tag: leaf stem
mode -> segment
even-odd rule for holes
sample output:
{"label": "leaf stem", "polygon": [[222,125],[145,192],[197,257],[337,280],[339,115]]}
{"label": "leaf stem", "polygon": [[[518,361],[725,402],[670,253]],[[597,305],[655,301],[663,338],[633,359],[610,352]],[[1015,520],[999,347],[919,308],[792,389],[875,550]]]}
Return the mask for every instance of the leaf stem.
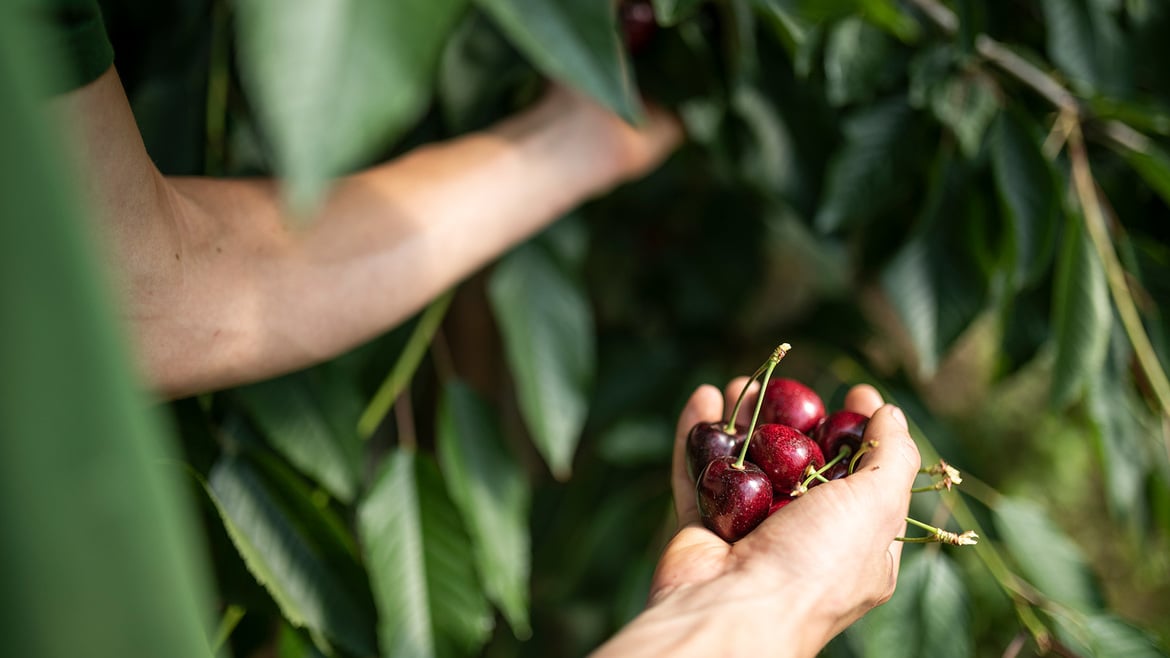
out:
{"label": "leaf stem", "polygon": [[737,469],[743,469],[748,448],[758,420],[768,382],[775,367],[786,355],[792,349],[788,343],[782,343],[772,353],[765,364],[765,370],[760,390],[751,422],[748,430],[746,439],[737,460],[733,466]]}

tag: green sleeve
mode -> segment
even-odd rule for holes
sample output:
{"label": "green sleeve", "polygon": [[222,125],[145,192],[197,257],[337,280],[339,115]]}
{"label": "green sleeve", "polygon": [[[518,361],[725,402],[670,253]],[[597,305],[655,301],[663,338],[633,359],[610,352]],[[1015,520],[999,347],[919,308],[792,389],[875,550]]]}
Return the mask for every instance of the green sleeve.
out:
{"label": "green sleeve", "polygon": [[48,85],[50,93],[58,93],[68,91],[88,84],[97,78],[111,66],[114,56],[113,49],[106,32],[97,0],[44,0],[34,4],[34,20],[43,35],[47,49],[57,60],[59,75]]}

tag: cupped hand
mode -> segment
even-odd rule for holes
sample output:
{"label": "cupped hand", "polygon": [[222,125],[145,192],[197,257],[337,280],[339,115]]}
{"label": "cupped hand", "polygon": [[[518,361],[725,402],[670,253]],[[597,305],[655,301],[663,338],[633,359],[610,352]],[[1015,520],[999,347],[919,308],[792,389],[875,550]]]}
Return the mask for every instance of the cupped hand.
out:
{"label": "cupped hand", "polygon": [[[880,395],[869,385],[855,386],[846,397],[845,408],[871,417],[864,436],[878,445],[863,455],[856,472],[846,478],[820,484],[774,514],[738,543],[728,544],[701,524],[696,504],[695,488],[685,469],[685,436],[696,422],[721,420],[725,408],[730,409],[746,379],[734,380],[722,395],[714,386],[701,386],[691,397],[678,420],[671,478],[680,530],[665,549],[653,579],[648,609],[602,650],[625,656],[649,650],[669,650],[674,655],[701,653],[711,640],[700,631],[709,622],[722,631],[716,647],[720,654],[730,653],[728,642],[738,649],[765,648],[770,655],[813,656],[835,635],[893,594],[903,545],[893,539],[904,533],[911,486],[920,466],[920,457],[899,408],[883,404]],[[692,635],[686,642],[666,645],[654,641],[678,619],[686,619]],[[740,423],[749,424],[755,395],[752,391],[741,408]]]}

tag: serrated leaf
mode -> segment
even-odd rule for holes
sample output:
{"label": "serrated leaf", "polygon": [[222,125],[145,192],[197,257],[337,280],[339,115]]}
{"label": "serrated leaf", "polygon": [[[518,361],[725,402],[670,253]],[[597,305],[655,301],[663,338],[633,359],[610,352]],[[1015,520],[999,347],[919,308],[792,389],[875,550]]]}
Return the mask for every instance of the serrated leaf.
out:
{"label": "serrated leaf", "polygon": [[509,452],[500,433],[499,424],[491,408],[463,383],[456,381],[446,385],[439,404],[437,424],[437,447],[448,490],[467,523],[474,559],[488,595],[501,609],[518,637],[527,637],[531,632],[528,619],[528,583],[531,558],[529,545],[528,518],[531,496],[530,487],[519,464]]}
{"label": "serrated leaf", "polygon": [[962,658],[973,655],[967,594],[965,585],[957,569],[943,552],[920,550],[908,551],[902,560],[897,587],[890,601],[870,612],[849,631],[849,637],[863,658],[909,658],[943,656]]}
{"label": "serrated leaf", "polygon": [[1069,215],[1056,268],[1054,298],[1053,323],[1056,345],[1056,355],[1052,376],[1051,403],[1054,408],[1061,408],[1082,395],[1089,378],[1096,375],[1105,360],[1112,320],[1112,309],[1103,268],[1080,218],[1075,215]]}
{"label": "serrated leaf", "polygon": [[911,110],[903,98],[894,98],[859,110],[847,119],[844,126],[845,144],[831,159],[821,206],[813,222],[821,233],[830,233],[851,226],[855,226],[877,213],[898,188],[900,157],[907,149],[906,142],[913,116]]}
{"label": "serrated leaf", "polygon": [[616,25],[614,3],[585,0],[565,0],[561,2],[548,2],[544,0],[476,0],[518,49],[522,51],[535,66],[550,77],[588,94],[633,124],[640,120],[642,111],[628,71],[625,65]]}
{"label": "serrated leaf", "polygon": [[1054,249],[1059,209],[1059,193],[1051,168],[1040,151],[1037,134],[1025,124],[1019,115],[1003,112],[995,125],[991,142],[991,164],[1002,208],[1011,225],[1015,253],[1014,286],[1018,289],[1037,280],[1048,271]]}
{"label": "serrated leaf", "polygon": [[235,4],[240,63],[244,83],[275,153],[277,171],[284,177],[288,196],[296,209],[307,210],[319,201],[330,177],[345,172],[384,148],[421,115],[430,99],[435,69],[445,40],[468,0],[335,0],[327,3],[310,0],[243,0]]}
{"label": "serrated leaf", "polygon": [[322,382],[323,373],[315,371],[303,371],[289,375],[236,389],[231,393],[272,446],[291,464],[310,476],[340,501],[350,503],[356,494],[360,472],[361,448],[354,428],[361,409],[361,401],[356,390],[343,381]]}
{"label": "serrated leaf", "polygon": [[368,496],[360,503],[357,516],[379,617],[379,639],[383,656],[458,656],[476,654],[488,638],[493,624],[491,611],[475,576],[467,534],[457,511],[444,490],[443,479],[432,459],[401,448],[390,455]]}
{"label": "serrated leaf", "polygon": [[521,412],[537,447],[556,477],[564,479],[570,475],[573,457],[588,410],[588,399],[594,376],[595,341],[592,315],[588,300],[580,284],[566,275],[546,252],[536,245],[529,243],[516,249],[498,263],[488,285],[489,298],[502,334],[507,361],[514,379]]}
{"label": "serrated leaf", "polygon": [[269,593],[287,621],[297,627],[306,627],[317,637],[326,638],[354,652],[368,654],[374,652],[373,619],[368,603],[368,594],[361,591],[362,578],[350,546],[344,545],[338,535],[339,520],[322,518],[333,514],[311,502],[308,489],[288,475],[269,471],[280,467],[272,462],[264,469],[240,456],[227,456],[218,461],[209,474],[206,489],[228,534],[250,572]]}
{"label": "serrated leaf", "polygon": [[1020,568],[1020,574],[1046,596],[1057,602],[1083,611],[1099,609],[1102,599],[1083,552],[1049,517],[1043,508],[1027,500],[1001,497],[993,508],[993,519],[1002,544]]}
{"label": "serrated leaf", "polygon": [[827,98],[832,105],[840,106],[872,97],[884,79],[890,52],[890,42],[884,33],[859,17],[849,17],[830,27],[825,47],[824,63]]}

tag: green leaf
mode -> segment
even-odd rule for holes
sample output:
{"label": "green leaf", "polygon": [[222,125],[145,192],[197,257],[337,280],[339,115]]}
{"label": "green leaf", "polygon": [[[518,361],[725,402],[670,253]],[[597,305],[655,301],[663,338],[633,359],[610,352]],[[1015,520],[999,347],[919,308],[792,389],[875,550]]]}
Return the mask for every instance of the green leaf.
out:
{"label": "green leaf", "polygon": [[1103,268],[1079,215],[1069,215],[1056,268],[1052,323],[1055,335],[1056,355],[1052,376],[1051,403],[1054,408],[1061,408],[1082,395],[1089,379],[1097,374],[1105,360],[1110,330],[1113,323],[1112,309]]}
{"label": "green leaf", "polygon": [[531,491],[520,465],[509,452],[500,433],[499,424],[491,408],[463,383],[457,381],[446,384],[439,404],[437,424],[437,449],[450,495],[466,521],[472,541],[472,553],[487,594],[501,608],[518,637],[527,637],[531,632],[528,619],[528,588],[530,557],[528,522]]}
{"label": "green leaf", "polygon": [[443,51],[436,87],[438,105],[448,127],[455,133],[461,133],[485,127],[514,109],[516,93],[537,76],[536,72],[508,42],[496,27],[481,11],[475,10],[469,12],[453,33]]}
{"label": "green leaf", "polygon": [[51,110],[43,93],[58,71],[51,69],[63,49],[45,52],[48,41],[30,28],[29,17],[49,10],[20,3],[0,3],[0,191],[0,445],[0,627],[5,655],[122,658],[129,656],[211,656],[212,600],[203,545],[182,470],[168,465],[180,452],[133,370],[125,335],[119,332],[118,308],[92,230],[99,224],[97,214],[82,212],[75,158],[65,156],[67,125],[50,125]]}
{"label": "green leaf", "polygon": [[1014,283],[1016,290],[1036,281],[1048,271],[1054,249],[1060,198],[1053,172],[1040,151],[1037,134],[1019,114],[1003,112],[994,127],[991,143],[991,164],[1001,205],[1011,227],[1015,257]]}
{"label": "green leaf", "polygon": [[588,398],[594,377],[595,343],[592,315],[588,300],[580,284],[568,277],[544,250],[533,244],[524,244],[499,262],[489,281],[489,298],[502,334],[507,361],[514,380],[521,411],[537,447],[556,477],[563,479],[569,477],[573,457],[588,410]]}
{"label": "green leaf", "polygon": [[619,422],[602,434],[598,440],[599,451],[602,457],[612,463],[624,466],[647,464],[665,465],[670,463],[673,444],[673,429],[668,422],[658,416],[647,416],[626,419]]}
{"label": "green leaf", "polygon": [[267,590],[288,622],[297,627],[305,627],[323,641],[335,642],[351,651],[363,654],[373,653],[375,644],[373,634],[374,622],[368,602],[368,592],[361,591],[364,581],[351,547],[345,543],[341,523],[328,508],[321,508],[311,501],[309,490],[295,476],[286,472],[274,461],[252,461],[239,456],[229,456],[221,459],[210,472],[206,489],[233,543],[251,573]]}
{"label": "green leaf", "polygon": [[996,90],[991,79],[978,73],[951,76],[945,83],[935,89],[931,97],[930,108],[935,117],[954,134],[964,155],[973,160],[979,153],[984,143],[984,136],[999,110],[999,103]]}
{"label": "green leaf", "polygon": [[831,233],[860,223],[876,214],[898,189],[901,178],[899,168],[908,149],[907,143],[913,120],[913,113],[903,98],[894,98],[859,110],[846,119],[844,127],[845,144],[831,159],[821,206],[814,220],[816,228],[823,233]]}
{"label": "green leaf", "polygon": [[546,75],[588,94],[633,124],[641,119],[641,107],[626,66],[616,27],[614,3],[591,0],[565,0],[561,2],[548,2],[544,0],[476,0],[514,44]]}
{"label": "green leaf", "polygon": [[663,26],[672,26],[693,15],[703,0],[653,0],[654,11],[656,20]]}
{"label": "green leaf", "polygon": [[973,655],[967,592],[959,571],[943,552],[918,549],[906,553],[902,560],[897,587],[890,601],[872,611],[850,629],[849,637],[863,658],[907,658],[939,656],[962,658]]}
{"label": "green leaf", "polygon": [[938,321],[939,313],[936,283],[931,266],[928,246],[924,240],[915,239],[906,243],[883,272],[881,279],[883,287],[909,335],[919,358],[919,372],[926,375],[934,372],[937,367],[939,354]]}
{"label": "green leaf", "polygon": [[1152,141],[1146,140],[1141,143],[1140,148],[1117,147],[1122,156],[1126,161],[1166,203],[1170,205],[1170,154],[1160,148]]}
{"label": "green leaf", "polygon": [[1102,96],[1096,96],[1088,100],[1089,107],[1096,118],[1107,120],[1111,119],[1121,121],[1141,131],[1170,137],[1170,110],[1162,105],[1149,102],[1123,100]]}
{"label": "green leaf", "polygon": [[1093,615],[1053,616],[1054,626],[1062,643],[1083,655],[1099,658],[1164,658],[1165,654],[1157,645],[1153,637],[1112,614],[1091,614]]}
{"label": "green leaf", "polygon": [[476,580],[468,538],[458,513],[443,489],[443,481],[432,459],[409,450],[397,450],[388,458],[379,477],[358,509],[358,521],[379,615],[379,638],[383,656],[455,656],[476,654],[489,636],[493,623],[490,608]]}
{"label": "green leaf", "polygon": [[1132,63],[1126,47],[1125,38],[1114,18],[1097,3],[1090,0],[1043,0],[1042,4],[1047,32],[1047,48],[1049,56],[1063,72],[1069,76],[1076,87],[1083,92],[1101,92],[1109,95],[1124,97],[1133,89]]}
{"label": "green leaf", "polygon": [[887,81],[888,62],[892,55],[890,41],[884,33],[859,17],[849,17],[831,27],[826,41],[824,59],[826,94],[831,105],[840,106],[872,97],[880,86]]}
{"label": "green leaf", "polygon": [[354,428],[361,409],[361,401],[357,390],[346,381],[325,379],[325,372],[319,369],[304,371],[236,389],[231,393],[273,447],[291,464],[310,476],[340,501],[350,503],[356,495],[360,473],[361,448]]}
{"label": "green leaf", "polygon": [[1086,559],[1080,548],[1049,518],[1043,508],[1027,500],[1001,497],[992,509],[993,517],[1001,542],[1020,569],[1020,573],[1043,594],[1055,601],[1080,610],[1092,610],[1101,607],[1102,600]]}
{"label": "green leaf", "polygon": [[277,172],[285,178],[286,191],[295,209],[306,211],[318,203],[330,177],[350,170],[387,147],[422,114],[430,100],[435,69],[446,37],[465,8],[467,0],[335,0],[327,3],[310,0],[242,0],[234,5],[238,21],[238,49],[243,81],[273,148]]}

